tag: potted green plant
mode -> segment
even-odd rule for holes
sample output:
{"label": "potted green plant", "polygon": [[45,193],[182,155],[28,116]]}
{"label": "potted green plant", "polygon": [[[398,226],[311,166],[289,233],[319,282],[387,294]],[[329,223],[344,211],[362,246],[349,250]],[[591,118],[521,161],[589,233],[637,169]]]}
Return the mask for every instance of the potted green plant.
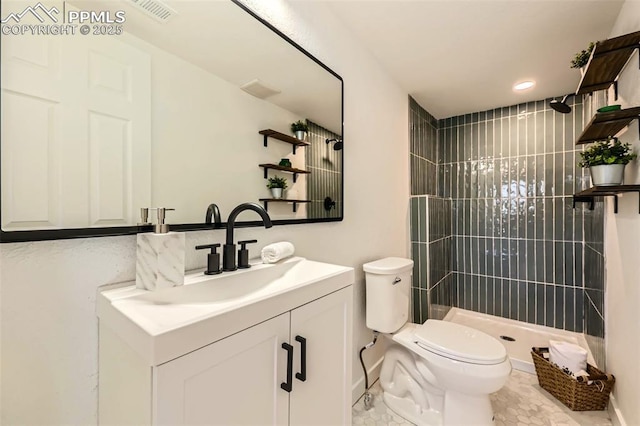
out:
{"label": "potted green plant", "polygon": [[571,68],[577,68],[582,70],[580,71],[584,73],[583,68],[586,66],[590,58],[592,52],[595,46],[595,42],[591,42],[588,48],[579,52],[575,54],[574,58],[571,62]]}
{"label": "potted green plant", "polygon": [[297,121],[291,124],[291,130],[297,139],[301,140],[305,140],[308,130],[308,125],[304,122],[300,120]]}
{"label": "potted green plant", "polygon": [[622,184],[625,165],[636,158],[637,154],[632,152],[631,146],[627,143],[622,143],[616,138],[610,138],[612,139],[596,142],[581,153],[581,161],[577,164],[584,168],[589,168],[593,186],[613,186]]}
{"label": "potted green plant", "polygon": [[283,190],[287,188],[287,181],[285,178],[281,178],[277,176],[268,178],[268,182],[267,186],[271,191],[273,199],[281,199],[283,196]]}

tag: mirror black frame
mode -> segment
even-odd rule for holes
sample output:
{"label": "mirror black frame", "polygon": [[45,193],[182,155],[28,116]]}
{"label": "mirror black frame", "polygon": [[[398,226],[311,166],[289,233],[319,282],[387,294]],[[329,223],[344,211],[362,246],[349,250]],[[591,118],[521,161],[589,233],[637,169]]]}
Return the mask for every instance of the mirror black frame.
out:
{"label": "mirror black frame", "polygon": [[[153,227],[149,226],[128,226],[84,228],[50,229],[22,231],[4,231],[0,228],[0,243],[8,243],[97,237],[131,235],[144,232],[151,232]],[[267,21],[238,0],[230,0],[235,4],[301,52],[339,80],[341,87],[341,135],[344,140],[344,83],[343,78]],[[274,225],[287,225],[343,221],[344,215],[344,147],[340,152],[340,156],[343,166],[341,177],[341,193],[340,216],[331,218],[299,219],[281,219],[272,221]],[[196,223],[190,224],[170,224],[171,230],[180,232],[219,229],[226,228],[226,221],[219,224]],[[236,227],[250,227],[263,226],[261,221],[236,222]]]}

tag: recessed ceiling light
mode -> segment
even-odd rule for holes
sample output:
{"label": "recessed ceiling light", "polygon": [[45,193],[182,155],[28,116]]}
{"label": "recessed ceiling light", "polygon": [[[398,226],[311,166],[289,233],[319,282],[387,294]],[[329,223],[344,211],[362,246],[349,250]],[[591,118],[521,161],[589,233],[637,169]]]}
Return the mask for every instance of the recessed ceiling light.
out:
{"label": "recessed ceiling light", "polygon": [[536,82],[528,80],[530,81],[525,81],[518,83],[513,86],[513,90],[516,91],[523,91],[531,88],[536,85],[535,84],[535,83]]}

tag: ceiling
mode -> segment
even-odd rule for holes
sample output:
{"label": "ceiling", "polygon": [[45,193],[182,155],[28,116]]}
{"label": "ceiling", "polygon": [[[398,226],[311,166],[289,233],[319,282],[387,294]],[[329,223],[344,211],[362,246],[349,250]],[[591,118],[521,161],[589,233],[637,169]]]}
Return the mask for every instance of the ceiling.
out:
{"label": "ceiling", "polygon": [[[437,118],[442,118],[566,94],[576,90],[580,77],[579,71],[568,67],[575,53],[587,47],[589,42],[607,38],[622,6],[624,0],[490,0],[459,1],[455,0],[379,0],[349,1],[318,1],[328,5],[337,17],[373,54],[394,79],[422,106]],[[536,80],[536,87],[516,94],[511,86],[523,80]]]}

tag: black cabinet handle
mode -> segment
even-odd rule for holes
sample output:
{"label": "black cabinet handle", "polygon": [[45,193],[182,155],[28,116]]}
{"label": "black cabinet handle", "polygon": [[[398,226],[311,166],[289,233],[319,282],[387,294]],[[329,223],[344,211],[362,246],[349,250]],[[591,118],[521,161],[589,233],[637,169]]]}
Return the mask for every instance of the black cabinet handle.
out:
{"label": "black cabinet handle", "polygon": [[301,372],[296,373],[296,378],[301,381],[306,381],[306,340],[304,337],[297,335],[294,339],[299,342],[301,346]]}
{"label": "black cabinet handle", "polygon": [[290,393],[292,390],[292,380],[293,358],[293,353],[294,347],[286,343],[282,343],[282,348],[287,351],[287,381],[282,383],[281,384],[281,388],[286,391]]}

